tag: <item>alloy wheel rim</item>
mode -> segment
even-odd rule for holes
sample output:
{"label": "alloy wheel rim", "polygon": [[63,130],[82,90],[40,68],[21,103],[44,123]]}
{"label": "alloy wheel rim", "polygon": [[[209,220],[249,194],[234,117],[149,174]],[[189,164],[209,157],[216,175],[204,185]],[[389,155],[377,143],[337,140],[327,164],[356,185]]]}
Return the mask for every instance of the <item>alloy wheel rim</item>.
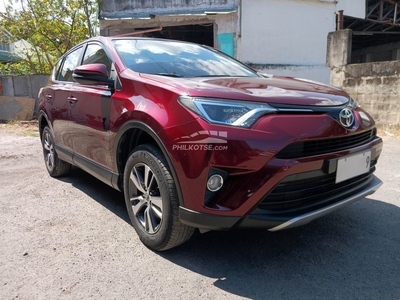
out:
{"label": "alloy wheel rim", "polygon": [[134,216],[145,231],[147,234],[154,234],[159,230],[162,220],[163,207],[162,202],[162,198],[160,194],[158,181],[154,173],[149,166],[143,163],[138,163],[133,168],[130,174],[129,183],[129,191],[131,196],[130,201]]}
{"label": "alloy wheel rim", "polygon": [[47,132],[46,132],[43,145],[44,145],[45,155],[45,159],[47,168],[51,171],[54,167],[54,148],[52,140],[50,134]]}

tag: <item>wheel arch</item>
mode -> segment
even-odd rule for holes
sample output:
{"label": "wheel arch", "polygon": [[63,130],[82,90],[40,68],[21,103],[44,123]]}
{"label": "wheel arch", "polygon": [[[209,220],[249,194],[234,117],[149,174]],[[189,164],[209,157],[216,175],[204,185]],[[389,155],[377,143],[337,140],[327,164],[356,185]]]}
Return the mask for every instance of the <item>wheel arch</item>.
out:
{"label": "wheel arch", "polygon": [[48,126],[53,133],[53,129],[50,121],[48,117],[45,112],[41,110],[40,112],[39,110],[38,117],[39,133],[40,139],[42,139],[43,131],[46,126]]}
{"label": "wheel arch", "polygon": [[180,205],[183,206],[184,202],[179,180],[173,162],[163,142],[154,130],[146,124],[139,121],[130,121],[122,126],[116,136],[113,153],[114,162],[118,169],[119,178],[115,183],[122,192],[123,190],[123,180],[124,168],[129,156],[133,149],[140,145],[147,144],[151,144],[157,147],[162,153],[167,162],[170,171],[175,183]]}

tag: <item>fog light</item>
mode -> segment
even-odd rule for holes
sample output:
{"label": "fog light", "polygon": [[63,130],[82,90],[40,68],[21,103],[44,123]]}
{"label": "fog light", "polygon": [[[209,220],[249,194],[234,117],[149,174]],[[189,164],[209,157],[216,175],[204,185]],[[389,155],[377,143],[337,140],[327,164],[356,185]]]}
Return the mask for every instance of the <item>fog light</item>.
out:
{"label": "fog light", "polygon": [[210,176],[207,183],[207,189],[212,192],[216,192],[217,191],[221,188],[223,184],[223,179],[221,175],[216,174],[211,176]]}

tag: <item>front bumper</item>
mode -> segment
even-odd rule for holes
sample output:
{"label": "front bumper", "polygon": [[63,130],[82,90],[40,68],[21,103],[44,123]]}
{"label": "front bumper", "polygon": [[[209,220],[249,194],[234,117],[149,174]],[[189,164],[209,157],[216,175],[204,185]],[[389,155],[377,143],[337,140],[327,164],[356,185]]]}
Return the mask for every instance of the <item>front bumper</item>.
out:
{"label": "front bumper", "polygon": [[[239,128],[229,128],[206,123],[200,119],[182,126],[170,128],[166,131],[180,147],[175,149],[170,145],[174,167],[178,175],[182,194],[180,213],[181,222],[204,230],[227,230],[234,227],[249,228],[264,228],[275,230],[292,227],[304,224],[344,205],[362,198],[374,192],[382,183],[374,176],[375,166],[382,150],[382,140],[376,136],[376,128],[371,124],[365,125],[360,121],[356,128],[347,130],[328,114],[278,114],[265,116],[251,130]],[[337,180],[338,161],[345,157],[351,157],[363,153],[370,153],[370,167],[369,172],[344,180]],[[210,174],[224,174],[224,185],[220,190],[210,195],[205,187]],[[193,151],[179,145],[199,142],[213,145],[215,136],[225,149],[217,149]]]}
{"label": "front bumper", "polygon": [[331,204],[304,213],[297,216],[287,217],[282,216],[278,217],[267,214],[255,214],[251,213],[244,216],[223,216],[197,212],[181,207],[180,206],[179,215],[181,222],[190,226],[206,230],[227,230],[233,228],[265,228],[271,231],[276,231],[300,226],[308,223],[313,220],[329,213],[346,205],[372,194],[382,185],[382,181],[372,174],[370,179],[361,186],[333,197],[336,199],[327,199],[327,201],[331,200]]}

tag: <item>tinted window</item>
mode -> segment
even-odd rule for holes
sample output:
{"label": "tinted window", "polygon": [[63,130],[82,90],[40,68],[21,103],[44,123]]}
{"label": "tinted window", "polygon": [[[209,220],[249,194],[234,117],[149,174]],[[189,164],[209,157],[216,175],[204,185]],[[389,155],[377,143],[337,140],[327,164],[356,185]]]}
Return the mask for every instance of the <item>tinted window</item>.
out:
{"label": "tinted window", "polygon": [[62,81],[64,81],[75,82],[72,76],[73,71],[78,64],[78,60],[82,51],[82,47],[80,47],[72,52],[66,56],[63,62],[62,69],[61,67],[60,71],[57,76],[57,80]]}
{"label": "tinted window", "polygon": [[85,52],[85,54],[83,60],[82,65],[89,64],[100,63],[106,65],[108,73],[109,74],[110,74],[111,64],[111,62],[103,48],[100,45],[96,44],[89,44]]}
{"label": "tinted window", "polygon": [[57,77],[58,79],[58,75],[60,71],[60,66],[62,62],[61,58],[58,62],[57,60],[57,62],[53,69],[53,78],[58,80]]}
{"label": "tinted window", "polygon": [[116,48],[126,66],[132,70],[137,72],[182,77],[199,77],[222,76],[259,77],[255,72],[230,57],[219,52],[199,45],[173,41],[144,40],[126,39],[127,40],[119,39],[113,41]]}

